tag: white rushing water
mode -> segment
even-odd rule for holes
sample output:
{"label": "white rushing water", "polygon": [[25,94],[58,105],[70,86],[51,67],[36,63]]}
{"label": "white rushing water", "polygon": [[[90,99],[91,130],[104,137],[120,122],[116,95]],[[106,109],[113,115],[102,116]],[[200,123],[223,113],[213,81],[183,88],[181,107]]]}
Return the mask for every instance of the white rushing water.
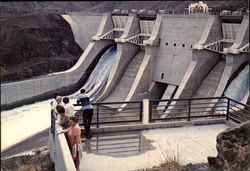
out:
{"label": "white rushing water", "polygon": [[18,107],[14,109],[3,111],[1,111],[1,151],[2,151],[11,146],[47,128],[50,126],[50,106],[49,102],[53,99],[49,99],[51,100],[48,100]]}
{"label": "white rushing water", "polygon": [[[236,76],[226,89],[224,93],[224,96],[228,97],[237,101],[244,103],[246,103],[247,98],[249,95],[249,65],[246,65],[242,71]],[[221,107],[221,103],[216,106],[220,106],[220,107],[216,107],[216,110],[226,111],[227,109],[227,107]],[[223,99],[219,101],[222,102],[224,102],[225,105],[227,101],[226,99]],[[231,101],[230,103],[231,105],[235,105],[235,102]],[[237,110],[236,108],[235,110]]]}
{"label": "white rushing water", "polygon": [[[97,94],[98,94],[105,84],[108,78],[110,70],[111,70],[112,64],[117,51],[116,50],[116,46],[114,45],[112,45],[102,56],[95,68],[92,72],[87,81],[83,87],[86,91],[86,93],[90,96],[91,100],[95,98]],[[80,93],[80,90],[70,96],[70,98],[75,98],[76,95]]]}
{"label": "white rushing water", "polygon": [[[37,102],[32,104],[26,105],[9,110],[1,111],[1,151],[43,130],[50,127],[50,102],[54,99],[50,99],[45,101]],[[114,57],[116,53],[116,46],[111,46],[101,57],[97,65],[91,74],[87,82],[83,87],[90,96],[92,98],[94,98],[105,84],[107,80],[112,64]],[[78,91],[68,97],[73,98],[75,97],[73,96],[79,93]],[[75,103],[75,99],[71,99],[71,103]]]}
{"label": "white rushing water", "polygon": [[227,88],[225,92],[224,91],[224,95],[237,101],[241,101],[249,91],[249,65],[246,65],[245,67],[239,74],[230,84]]}

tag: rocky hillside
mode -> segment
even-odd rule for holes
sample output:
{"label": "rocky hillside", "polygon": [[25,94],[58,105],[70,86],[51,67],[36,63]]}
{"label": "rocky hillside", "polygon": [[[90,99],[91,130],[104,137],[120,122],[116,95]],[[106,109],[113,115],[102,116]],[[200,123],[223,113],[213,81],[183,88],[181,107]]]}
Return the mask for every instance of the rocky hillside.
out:
{"label": "rocky hillside", "polygon": [[[115,8],[126,9],[149,9],[158,10],[162,9],[169,10],[184,11],[188,7],[189,3],[198,2],[196,1],[45,1],[35,2],[27,1],[22,2],[0,2],[0,5],[5,8],[23,8],[27,9],[38,8],[46,9],[71,10],[105,10],[110,11]],[[203,1],[208,4],[208,6],[212,8],[213,11],[221,11],[222,9],[235,10],[241,10],[245,11],[245,10],[249,9],[249,0],[220,1],[216,1],[212,0],[210,1]]]}
{"label": "rocky hillside", "polygon": [[42,151],[38,150],[34,152],[36,153],[31,155],[26,155],[11,157],[7,159],[1,160],[1,171],[43,171],[55,171],[54,165],[55,164],[51,161],[49,152],[48,150]]}
{"label": "rocky hillside", "polygon": [[242,123],[242,124],[232,128],[230,128],[222,132],[218,135],[216,140],[217,144],[216,146],[218,153],[216,157],[208,157],[208,161],[210,165],[211,166],[218,170],[246,171],[250,169],[250,150],[249,152],[250,146],[250,136],[249,138],[250,132],[250,122],[248,121],[249,122]]}
{"label": "rocky hillside", "polygon": [[0,16],[0,22],[1,28],[0,33],[1,45],[0,43],[1,61],[0,65],[1,69],[1,81],[3,82],[20,80],[53,72],[66,70],[71,67],[76,63],[83,51],[75,42],[70,26],[60,15],[54,14],[42,14],[20,13],[16,13],[9,15],[1,11]]}

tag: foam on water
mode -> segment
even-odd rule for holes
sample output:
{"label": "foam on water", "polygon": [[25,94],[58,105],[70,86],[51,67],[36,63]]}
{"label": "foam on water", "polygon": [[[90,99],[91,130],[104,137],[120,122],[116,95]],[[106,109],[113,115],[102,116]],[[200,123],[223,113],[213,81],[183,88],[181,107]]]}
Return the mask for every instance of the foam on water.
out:
{"label": "foam on water", "polygon": [[[1,149],[2,151],[11,146],[39,132],[49,127],[50,127],[50,102],[54,99],[44,100],[46,101],[37,102],[32,104],[26,105],[9,110],[1,111]],[[102,56],[99,61],[97,65],[91,74],[87,82],[83,87],[90,96],[92,98],[94,98],[105,84],[108,78],[109,73],[113,62],[114,57],[116,53],[116,46],[114,45],[109,48]],[[79,94],[79,90],[77,92],[69,96],[71,99],[71,103],[76,103],[75,95]]]}

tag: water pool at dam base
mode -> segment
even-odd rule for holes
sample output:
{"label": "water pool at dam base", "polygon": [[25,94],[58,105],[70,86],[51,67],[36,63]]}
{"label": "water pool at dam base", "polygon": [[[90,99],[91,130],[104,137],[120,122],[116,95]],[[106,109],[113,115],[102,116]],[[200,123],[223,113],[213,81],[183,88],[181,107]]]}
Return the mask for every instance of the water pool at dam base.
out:
{"label": "water pool at dam base", "polygon": [[115,170],[124,171],[151,168],[157,166],[164,160],[165,156],[173,157],[174,156],[179,157],[180,161],[183,165],[190,163],[194,164],[197,163],[207,163],[207,156],[217,156],[216,143],[216,136],[221,132],[230,127],[225,124],[215,124],[213,125],[193,126],[189,126],[174,128],[155,129],[138,131],[109,133],[99,134],[94,134],[91,140],[82,139],[83,143],[83,148],[82,159],[80,163],[80,170],[89,171],[117,171]]}

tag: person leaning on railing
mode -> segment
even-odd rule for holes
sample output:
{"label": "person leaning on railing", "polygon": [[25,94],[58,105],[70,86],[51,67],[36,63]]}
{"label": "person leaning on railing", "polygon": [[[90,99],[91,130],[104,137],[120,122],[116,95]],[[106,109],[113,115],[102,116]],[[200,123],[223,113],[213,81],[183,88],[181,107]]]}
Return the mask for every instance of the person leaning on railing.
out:
{"label": "person leaning on railing", "polygon": [[57,123],[64,128],[62,129],[66,129],[69,128],[70,124],[69,123],[69,118],[65,113],[65,108],[63,106],[57,105],[56,108],[57,111],[60,116],[60,121]]}
{"label": "person leaning on railing", "polygon": [[85,133],[86,139],[91,139],[92,135],[90,133],[90,128],[93,115],[93,106],[91,105],[89,96],[85,93],[85,89],[82,89],[81,88],[80,93],[77,97],[77,104],[81,104],[82,105],[82,109],[81,109],[83,117],[83,125],[84,123]]}
{"label": "person leaning on railing", "polygon": [[79,170],[80,161],[82,157],[81,138],[81,128],[79,126],[77,117],[73,116],[69,118],[70,125],[71,126],[67,129],[61,131],[57,133],[57,135],[63,133],[67,133],[67,135],[69,138],[69,145],[72,157],[73,158],[76,169]]}

